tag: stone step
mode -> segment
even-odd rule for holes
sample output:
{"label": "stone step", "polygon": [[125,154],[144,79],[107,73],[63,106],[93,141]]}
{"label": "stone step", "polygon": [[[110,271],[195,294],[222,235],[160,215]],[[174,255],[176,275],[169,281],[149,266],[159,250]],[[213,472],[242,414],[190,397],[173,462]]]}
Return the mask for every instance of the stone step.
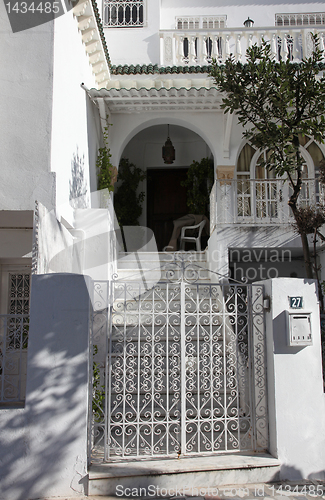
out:
{"label": "stone step", "polygon": [[[141,269],[137,268],[133,269],[127,268],[120,269],[120,267],[117,271],[114,281],[134,281],[142,283],[146,282],[150,284],[150,282],[155,283],[166,280],[166,281],[174,283],[181,278],[181,273],[178,271],[174,272],[171,274],[170,270],[166,270],[157,268],[153,269]],[[210,274],[208,270],[204,269],[195,269],[195,275],[192,273],[186,272],[185,276],[188,282],[195,284],[198,283],[210,283]]]}
{"label": "stone step", "polygon": [[[187,457],[177,459],[153,460],[139,460],[109,463],[98,465],[92,464],[89,469],[89,495],[102,495],[123,496],[127,488],[147,489],[150,487],[177,491],[179,495],[190,495],[193,488],[192,496],[197,496],[195,489],[217,488],[223,485],[229,485],[261,483],[279,480],[280,462],[269,454],[241,453],[224,453],[207,456]],[[151,495],[144,495],[144,489],[142,497],[148,497]]]}
{"label": "stone step", "polygon": [[205,263],[207,262],[207,255],[205,251],[201,252],[178,252],[174,253],[170,252],[139,252],[136,254],[132,252],[132,253],[119,252],[118,257],[118,261],[137,261],[137,257],[142,261],[155,261],[163,263],[169,263],[177,261],[193,262],[200,263],[200,262]]}

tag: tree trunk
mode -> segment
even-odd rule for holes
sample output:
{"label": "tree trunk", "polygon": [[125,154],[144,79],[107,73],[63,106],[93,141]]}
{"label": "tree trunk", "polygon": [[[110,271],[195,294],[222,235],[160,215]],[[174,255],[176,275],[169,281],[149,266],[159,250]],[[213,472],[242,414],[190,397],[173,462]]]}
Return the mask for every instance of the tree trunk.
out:
{"label": "tree trunk", "polygon": [[297,180],[295,185],[292,181],[293,193],[290,198],[288,203],[293,213],[295,219],[297,223],[302,244],[305,267],[306,273],[308,279],[313,279],[313,271],[308,241],[307,234],[303,230],[299,228],[299,222],[297,206],[297,202],[300,192],[302,184],[302,168],[299,168],[300,163],[299,154],[299,141],[297,136],[295,147],[296,145],[297,166],[298,164],[297,173]]}

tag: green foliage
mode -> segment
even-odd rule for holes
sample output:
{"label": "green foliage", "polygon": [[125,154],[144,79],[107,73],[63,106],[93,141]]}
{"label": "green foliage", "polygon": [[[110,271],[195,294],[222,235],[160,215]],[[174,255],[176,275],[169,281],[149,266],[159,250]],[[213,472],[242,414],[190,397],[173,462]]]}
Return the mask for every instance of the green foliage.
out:
{"label": "green foliage", "polygon": [[264,41],[260,46],[254,45],[246,51],[247,64],[240,64],[232,55],[221,67],[213,60],[211,73],[219,90],[224,93],[222,108],[226,112],[235,113],[245,130],[243,134],[256,148],[267,151],[266,160],[259,164],[268,169],[273,169],[278,177],[286,174],[292,188],[292,193],[288,201],[300,232],[307,275],[308,279],[313,277],[307,237],[301,220],[306,218],[299,213],[297,203],[302,184],[302,169],[304,161],[300,151],[299,137],[309,135],[319,142],[324,142],[323,137],[325,133],[325,78],[320,72],[325,69],[323,61],[323,52],[319,47],[319,38],[311,33],[314,49],[311,56],[299,63],[293,63],[288,60],[277,62],[273,58],[270,44]]}
{"label": "green foliage", "polygon": [[137,190],[140,182],[146,178],[146,173],[144,172],[138,167],[131,163],[128,159],[122,158],[120,162],[118,174],[118,180],[122,182],[116,190],[114,197],[114,207],[118,222],[121,226],[130,225],[128,226],[140,225],[138,220],[142,213],[142,205],[145,195],[143,191],[137,194]]}
{"label": "green foliage", "polygon": [[325,77],[320,75],[320,70],[325,68],[322,64],[323,54],[319,47],[319,41],[316,35],[312,35],[315,48],[310,58],[304,60],[300,63],[293,63],[288,60],[277,62],[273,60],[270,44],[264,41],[260,47],[254,45],[246,51],[247,63],[241,64],[232,56],[221,67],[213,60],[211,74],[214,78],[219,90],[225,93],[222,106],[225,112],[235,113],[240,123],[246,128],[244,135],[255,147],[268,150],[270,154],[264,164],[265,168],[274,169],[277,175],[281,176],[286,173],[290,175],[301,168],[303,160],[299,151],[299,134],[312,136],[316,141],[323,142],[323,136],[325,132]]}
{"label": "green foliage", "polygon": [[110,150],[108,147],[108,127],[106,127],[103,138],[104,140],[104,146],[98,149],[98,154],[96,164],[98,175],[98,190],[107,189],[112,192],[114,189],[113,180],[116,175],[116,168],[112,164],[110,160],[111,157]]}
{"label": "green foliage", "polygon": [[[92,410],[94,419],[97,423],[102,421],[104,413],[105,397],[105,386],[100,384],[100,368],[98,363],[94,361],[93,364],[93,389]],[[96,355],[98,353],[98,349],[97,345],[93,345],[93,355]]]}
{"label": "green foliage", "polygon": [[214,176],[213,160],[209,158],[203,158],[200,162],[194,161],[188,169],[186,181],[182,182],[181,185],[187,187],[187,204],[190,213],[205,215],[209,218],[209,195],[213,184]]}

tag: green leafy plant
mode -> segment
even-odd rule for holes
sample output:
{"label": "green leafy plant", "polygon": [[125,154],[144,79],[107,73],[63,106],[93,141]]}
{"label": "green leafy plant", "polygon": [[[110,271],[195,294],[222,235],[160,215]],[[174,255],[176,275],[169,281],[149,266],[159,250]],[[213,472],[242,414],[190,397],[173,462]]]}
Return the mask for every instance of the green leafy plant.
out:
{"label": "green leafy plant", "polygon": [[104,133],[103,138],[104,146],[98,149],[98,154],[96,164],[98,175],[98,190],[107,189],[109,191],[114,191],[114,180],[116,179],[117,169],[112,164],[110,160],[111,157],[110,150],[108,147],[108,126],[107,126]]}
{"label": "green leafy plant", "polygon": [[214,169],[213,160],[207,157],[202,159],[200,162],[194,161],[189,168],[187,174],[187,179],[180,184],[187,188],[187,204],[190,213],[209,216],[209,197],[214,178]]}
{"label": "green leafy plant", "polygon": [[312,55],[300,63],[294,63],[289,60],[274,61],[270,44],[264,41],[260,46],[254,45],[246,51],[246,64],[241,64],[232,56],[221,66],[214,59],[210,73],[214,79],[219,90],[224,93],[222,108],[227,112],[236,114],[239,122],[245,129],[243,135],[257,148],[268,152],[267,159],[262,166],[275,172],[277,176],[285,175],[292,189],[288,202],[298,226],[303,249],[307,278],[313,278],[313,272],[306,231],[300,222],[301,215],[298,209],[298,199],[303,182],[303,167],[304,161],[300,149],[299,136],[310,136],[322,143],[325,132],[325,77],[321,76],[323,55],[317,35],[310,34],[314,47]]}
{"label": "green leafy plant", "polygon": [[139,184],[146,178],[146,173],[142,171],[139,167],[137,167],[126,158],[122,158],[120,162],[118,174],[118,181],[122,182],[117,188],[114,195],[114,206],[116,215],[120,226],[132,226],[139,225],[139,220],[138,220],[142,213],[142,205],[145,195],[144,191],[137,193]]}
{"label": "green leafy plant", "polygon": [[[102,421],[104,413],[105,397],[105,386],[100,384],[101,380],[100,366],[98,362],[93,361],[93,390],[92,409],[94,420],[98,423]],[[93,349],[93,357],[98,353],[98,346],[94,344]]]}

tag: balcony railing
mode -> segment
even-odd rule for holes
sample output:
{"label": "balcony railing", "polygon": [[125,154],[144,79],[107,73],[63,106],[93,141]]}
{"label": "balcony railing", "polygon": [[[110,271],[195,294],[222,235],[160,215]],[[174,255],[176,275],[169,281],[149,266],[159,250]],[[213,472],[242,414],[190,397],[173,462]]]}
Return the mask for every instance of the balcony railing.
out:
{"label": "balcony railing", "polygon": [[0,407],[6,407],[23,405],[25,400],[27,365],[27,352],[29,328],[29,315],[0,315]]}
{"label": "balcony railing", "polygon": [[160,65],[165,66],[179,66],[206,65],[211,63],[212,59],[216,59],[219,63],[223,63],[232,53],[238,61],[245,62],[246,49],[255,43],[260,44],[263,39],[270,42],[272,53],[274,60],[289,60],[297,62],[311,55],[313,48],[313,43],[310,33],[312,32],[319,35],[321,49],[325,55],[325,29],[316,29],[312,27],[304,28],[300,26],[278,27],[270,28],[248,28],[235,30],[224,28],[217,29],[165,30],[160,32]]}
{"label": "balcony railing", "polygon": [[[268,224],[287,224],[293,221],[293,217],[288,202],[292,189],[288,183],[281,179],[265,180],[238,179],[236,180],[216,181],[211,192],[210,199],[211,213],[210,217],[212,230],[215,225],[220,224],[232,224],[232,223],[265,225]],[[325,200],[325,194],[324,187],[316,179],[304,179],[298,202],[299,206],[323,204]],[[214,198],[217,202],[212,202]]]}

